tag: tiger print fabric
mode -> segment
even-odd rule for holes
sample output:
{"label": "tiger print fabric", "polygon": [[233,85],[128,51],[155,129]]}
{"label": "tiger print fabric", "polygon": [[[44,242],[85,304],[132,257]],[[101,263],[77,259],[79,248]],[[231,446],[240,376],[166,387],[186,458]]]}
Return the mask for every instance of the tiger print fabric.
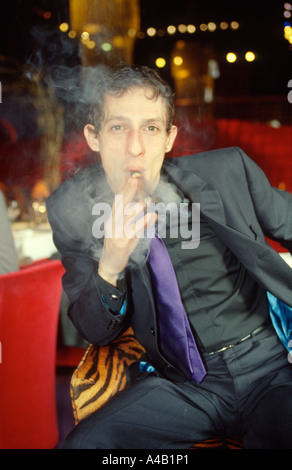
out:
{"label": "tiger print fabric", "polygon": [[99,346],[89,345],[81,361],[72,375],[70,389],[74,418],[76,424],[102,406],[113,396],[118,392],[127,387],[127,368],[144,354],[145,350],[135,338],[132,329],[130,328],[121,335],[109,345],[105,346]]}
{"label": "tiger print fabric", "polygon": [[[73,373],[71,381],[71,398],[75,422],[76,424],[98,409],[117,393],[127,387],[127,369],[133,362],[138,361],[145,352],[145,350],[135,338],[132,329],[130,328],[109,345],[96,347],[98,346],[89,345],[80,363]],[[241,439],[237,438],[231,439],[218,437],[194,444],[190,449],[239,449],[243,448]]]}
{"label": "tiger print fabric", "polygon": [[204,441],[193,444],[194,445],[190,448],[193,449],[234,449],[243,449],[243,446],[242,439],[239,437],[232,438],[220,437],[221,436],[209,439],[208,439]]}

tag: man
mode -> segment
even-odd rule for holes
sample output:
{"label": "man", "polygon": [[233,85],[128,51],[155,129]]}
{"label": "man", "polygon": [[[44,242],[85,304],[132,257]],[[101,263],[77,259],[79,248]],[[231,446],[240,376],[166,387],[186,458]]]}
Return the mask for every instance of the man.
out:
{"label": "man", "polygon": [[[223,433],[227,435],[242,434],[246,448],[292,448],[292,370],[287,357],[287,351],[278,338],[271,324],[266,291],[270,292],[292,307],[291,291],[292,285],[291,269],[265,241],[265,235],[277,240],[292,250],[292,195],[271,188],[262,171],[238,148],[219,150],[163,162],[165,153],[171,150],[178,130],[173,124],[173,97],[169,88],[154,71],[141,67],[122,66],[106,74],[97,84],[95,97],[84,132],[89,146],[100,154],[102,165],[97,164],[61,186],[48,200],[47,207],[56,245],[61,253],[66,272],[63,283],[70,300],[69,315],[80,332],[89,342],[99,345],[108,344],[131,325],[138,340],[146,349],[148,366],[134,377],[131,387],[120,393],[76,427],[65,443],[65,448],[188,448],[195,442]],[[154,270],[150,266],[147,241],[142,235],[158,225],[160,216],[146,209],[149,199],[188,205],[189,224],[196,223],[191,209],[194,203],[200,203],[200,242],[195,248],[185,247],[183,231],[174,238],[167,231],[164,241],[175,271],[183,305],[188,315],[194,341],[200,350],[201,366],[194,367],[195,377],[185,374],[183,352],[170,360],[162,346],[163,329],[160,319],[168,321],[171,307],[160,310]],[[101,204],[110,204],[112,209],[101,238],[93,228],[98,214],[101,219]],[[174,335],[168,338],[171,344],[178,328],[176,323],[171,325]],[[169,270],[165,270],[163,277],[168,281]],[[165,224],[171,229],[168,216]],[[134,208],[135,218],[129,208]]]}

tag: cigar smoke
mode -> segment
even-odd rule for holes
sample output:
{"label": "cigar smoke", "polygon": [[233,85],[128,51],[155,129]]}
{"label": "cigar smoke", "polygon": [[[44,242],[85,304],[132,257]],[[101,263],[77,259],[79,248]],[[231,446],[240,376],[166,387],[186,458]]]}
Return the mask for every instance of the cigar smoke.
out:
{"label": "cigar smoke", "polygon": [[[166,206],[171,206],[171,204],[177,205],[182,201],[182,196],[178,192],[175,186],[168,181],[162,176],[161,176],[160,180],[156,189],[153,194],[145,194],[143,198],[148,207],[152,201],[155,206],[158,202]],[[151,239],[149,236],[145,236],[140,239],[136,249],[132,254],[130,260],[130,265],[139,266],[143,265],[147,260],[149,253]],[[160,226],[166,226],[167,222],[166,215],[159,213],[159,222]]]}
{"label": "cigar smoke", "polygon": [[[58,100],[64,109],[64,123],[65,133],[81,132],[87,122],[89,107],[92,102],[96,103],[99,98],[96,92],[96,82],[101,87],[106,85],[104,78],[106,74],[107,66],[101,65],[92,67],[80,65],[80,58],[74,49],[74,43],[65,39],[60,39],[63,43],[59,45],[54,41],[50,41],[49,34],[36,30],[31,33],[37,37],[40,45],[29,61],[28,75],[32,78],[37,74],[47,87],[53,89]],[[112,205],[114,199],[114,195],[108,185],[106,177],[101,168],[94,191],[91,179],[83,185],[82,193],[74,198],[76,202],[70,209],[74,218],[74,231],[81,243],[84,237],[84,231],[92,234],[92,225],[94,221],[92,210],[97,200]],[[144,195],[144,200],[147,204],[152,201],[159,202],[167,205],[171,203],[180,204],[181,196],[177,191],[175,187],[162,177],[154,193]],[[141,237],[137,247],[130,259],[129,266],[137,266],[146,262],[148,252],[151,239],[147,237]],[[89,250],[90,256],[96,260],[100,258],[103,244],[103,240],[92,237],[92,243]],[[133,171],[132,178],[141,178],[141,174]],[[84,226],[84,211],[91,213],[86,216],[86,226]],[[80,207],[79,201],[86,201],[86,207]],[[79,168],[75,166],[74,170],[75,174],[79,172]],[[100,96],[104,95],[101,88]]]}
{"label": "cigar smoke", "polygon": [[[115,198],[123,197],[120,195],[114,195],[109,186],[105,175],[101,167],[96,186],[98,197],[92,197],[92,180],[85,183],[82,193],[82,198],[87,200],[87,210],[91,209],[92,213],[92,217],[89,221],[85,231],[92,231],[93,239],[90,249],[90,253],[91,257],[98,261],[101,255],[105,233],[105,225],[111,216],[111,209]],[[152,194],[144,194],[144,201],[146,205],[145,213],[156,209],[158,203],[163,204],[164,206],[176,207],[182,200],[175,187],[162,176],[156,189]],[[143,234],[140,234],[138,244],[135,250],[131,255],[129,262],[128,267],[137,267],[142,265],[146,262],[149,252],[150,243],[156,227],[149,230],[145,230]],[[84,230],[84,208],[77,204],[73,209],[74,215],[77,225],[81,229],[80,238],[82,237],[82,230]],[[162,211],[159,215],[159,228],[164,227],[167,223],[167,214]],[[123,222],[124,213],[123,210],[115,215],[119,222],[123,228]],[[141,199],[137,200],[137,202],[141,202]],[[152,202],[154,207],[150,206]]]}

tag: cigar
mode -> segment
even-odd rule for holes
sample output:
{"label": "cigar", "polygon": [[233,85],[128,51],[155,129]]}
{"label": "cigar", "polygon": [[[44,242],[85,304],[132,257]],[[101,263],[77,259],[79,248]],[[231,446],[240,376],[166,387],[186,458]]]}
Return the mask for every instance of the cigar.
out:
{"label": "cigar", "polygon": [[[144,196],[143,201],[147,204],[153,202],[158,202],[158,200],[155,201],[150,194]],[[138,171],[133,171],[131,174],[131,178],[142,178],[142,174]]]}
{"label": "cigar", "polygon": [[131,178],[142,178],[142,176],[140,172],[135,171],[131,173]]}

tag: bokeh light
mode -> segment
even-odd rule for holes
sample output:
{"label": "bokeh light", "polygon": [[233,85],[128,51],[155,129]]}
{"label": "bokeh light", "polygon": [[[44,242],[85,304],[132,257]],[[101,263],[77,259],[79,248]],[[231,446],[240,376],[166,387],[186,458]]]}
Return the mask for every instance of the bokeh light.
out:
{"label": "bokeh light", "polygon": [[252,51],[248,51],[247,53],[246,51],[245,58],[247,62],[253,62],[255,59],[255,55]]}
{"label": "bokeh light", "polygon": [[158,68],[162,68],[165,67],[166,63],[166,60],[164,58],[160,57],[156,59],[155,63]]}
{"label": "bokeh light", "polygon": [[237,55],[235,53],[231,52],[229,52],[228,54],[227,52],[226,58],[227,62],[232,63],[236,62],[237,58]]}

